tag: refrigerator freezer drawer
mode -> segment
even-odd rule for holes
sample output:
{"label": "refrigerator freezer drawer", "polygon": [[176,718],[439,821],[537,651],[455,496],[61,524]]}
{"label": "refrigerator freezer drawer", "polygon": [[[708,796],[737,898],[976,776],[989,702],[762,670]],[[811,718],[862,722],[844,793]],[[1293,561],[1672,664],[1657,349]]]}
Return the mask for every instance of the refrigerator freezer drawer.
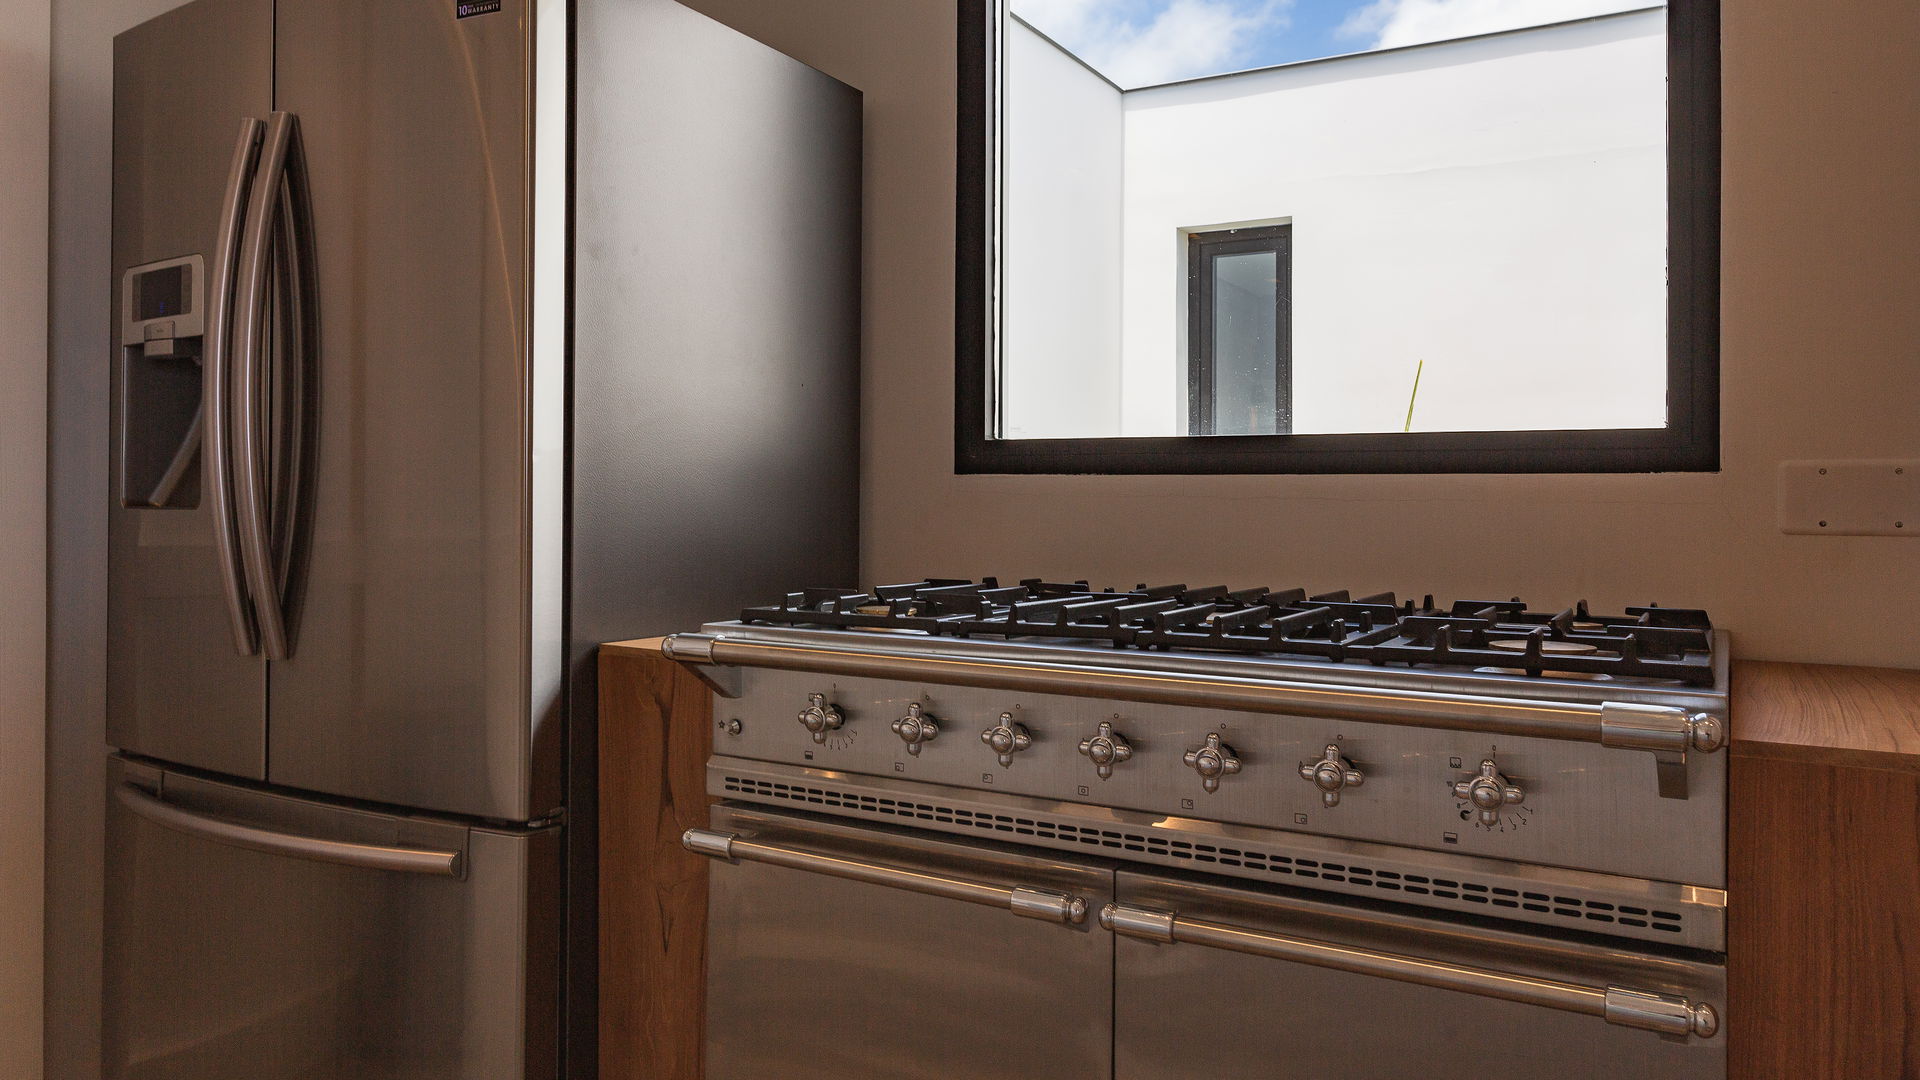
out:
{"label": "refrigerator freezer drawer", "polygon": [[104,1075],[115,1080],[282,1080],[348,1076],[376,1080],[485,1080],[557,1077],[558,933],[560,830],[508,831],[321,803],[185,776],[116,757],[109,766]]}

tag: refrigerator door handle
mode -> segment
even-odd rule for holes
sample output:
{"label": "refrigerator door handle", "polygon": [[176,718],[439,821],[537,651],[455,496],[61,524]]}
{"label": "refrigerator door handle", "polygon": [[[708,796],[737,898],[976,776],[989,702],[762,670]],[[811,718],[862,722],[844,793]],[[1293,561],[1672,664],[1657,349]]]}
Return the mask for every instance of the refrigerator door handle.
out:
{"label": "refrigerator door handle", "polygon": [[222,583],[236,652],[246,657],[259,651],[255,616],[243,578],[233,495],[232,412],[230,401],[236,265],[242,245],[247,193],[256,167],[264,125],[254,117],[242,119],[226,186],[210,274],[204,358],[201,415],[205,418],[204,443],[208,473],[208,496]]}
{"label": "refrigerator door handle", "polygon": [[319,330],[309,182],[302,143],[295,129],[287,153],[284,182],[278,188],[276,208],[275,270],[284,307],[280,340],[286,344],[277,364],[285,402],[281,414],[286,426],[276,441],[285,453],[284,466],[276,471],[268,508],[275,518],[278,592],[287,627],[287,648],[291,651],[294,559],[300,542],[303,512],[307,509],[307,455]]}
{"label": "refrigerator door handle", "polygon": [[123,782],[115,790],[116,799],[127,809],[150,822],[190,836],[270,854],[383,871],[460,878],[465,876],[464,852],[382,845],[327,839],[279,831],[190,810],[164,800],[131,783]]}
{"label": "refrigerator door handle", "polygon": [[287,181],[287,163],[296,125],[292,113],[271,113],[247,205],[244,239],[238,261],[233,337],[236,344],[233,393],[239,467],[235,474],[235,493],[241,561],[255,610],[262,650],[270,660],[285,660],[290,655],[283,594],[275,563],[271,532],[272,503],[267,475],[271,462],[266,429],[271,413],[266,365],[270,266],[280,193]]}

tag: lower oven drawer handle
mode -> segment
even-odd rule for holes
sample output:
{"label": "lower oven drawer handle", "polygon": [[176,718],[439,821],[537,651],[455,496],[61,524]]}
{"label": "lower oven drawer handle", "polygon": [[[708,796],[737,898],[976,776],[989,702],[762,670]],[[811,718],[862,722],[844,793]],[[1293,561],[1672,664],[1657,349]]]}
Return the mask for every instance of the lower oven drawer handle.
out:
{"label": "lower oven drawer handle", "polygon": [[1108,903],[1100,913],[1100,924],[1116,934],[1155,942],[1194,944],[1254,955],[1600,1017],[1608,1023],[1658,1032],[1665,1035],[1710,1037],[1718,1031],[1720,1019],[1712,1005],[1675,996],[1612,986],[1594,987],[1483,969],[1184,918],[1172,913]]}
{"label": "lower oven drawer handle", "polygon": [[1019,886],[1000,886],[806,850],[783,847],[742,838],[735,834],[696,828],[683,833],[682,845],[692,852],[727,861],[751,861],[1008,910],[1016,915],[1055,923],[1080,925],[1085,921],[1088,908],[1086,900],[1079,896]]}

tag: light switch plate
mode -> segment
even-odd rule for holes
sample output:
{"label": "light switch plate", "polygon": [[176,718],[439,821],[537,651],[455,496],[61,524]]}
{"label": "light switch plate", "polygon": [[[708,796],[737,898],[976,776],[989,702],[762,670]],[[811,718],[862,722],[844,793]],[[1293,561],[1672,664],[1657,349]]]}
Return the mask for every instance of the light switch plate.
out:
{"label": "light switch plate", "polygon": [[1780,467],[1778,509],[1780,531],[1790,534],[1920,536],[1920,459],[1885,459],[1881,460],[1820,460],[1783,462]]}

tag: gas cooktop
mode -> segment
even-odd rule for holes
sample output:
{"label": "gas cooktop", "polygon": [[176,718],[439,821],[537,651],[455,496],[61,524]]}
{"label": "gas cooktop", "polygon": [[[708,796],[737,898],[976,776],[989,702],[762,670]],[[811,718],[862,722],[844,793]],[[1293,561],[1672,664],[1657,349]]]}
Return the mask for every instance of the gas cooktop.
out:
{"label": "gas cooktop", "polygon": [[937,579],[858,590],[819,588],[790,593],[775,605],[746,608],[740,618],[747,624],[967,638],[1047,639],[1051,642],[1154,651],[1210,651],[1255,656],[1568,678],[1620,677],[1661,680],[1691,686],[1715,685],[1713,624],[1703,610],[1649,605],[1614,615],[1594,614],[1584,600],[1560,611],[1536,611],[1520,600],[1461,600],[1440,608],[1432,596],[1401,602],[1392,592],[1356,597],[1344,590],[1310,595],[1303,589],[1154,586],[1095,590],[1085,581],[1062,583],[1029,578],[1008,586],[990,577],[981,580]]}

